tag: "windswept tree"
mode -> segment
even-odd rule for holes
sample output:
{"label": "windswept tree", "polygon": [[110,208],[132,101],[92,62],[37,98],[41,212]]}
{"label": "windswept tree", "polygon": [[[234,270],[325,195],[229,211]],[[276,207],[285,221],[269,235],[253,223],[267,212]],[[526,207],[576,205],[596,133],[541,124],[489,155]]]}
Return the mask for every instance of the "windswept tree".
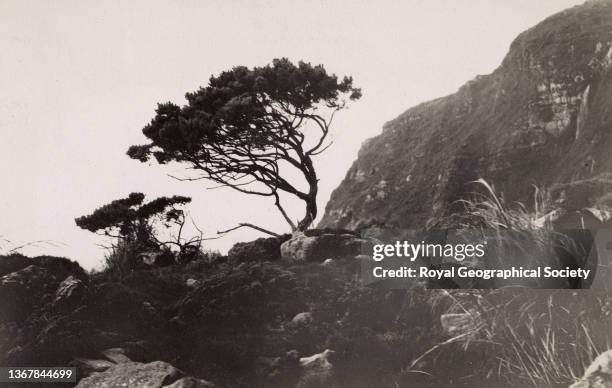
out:
{"label": "windswept tree", "polygon": [[[321,153],[331,144],[328,138],[334,114],[345,108],[347,102],[361,97],[361,91],[353,86],[352,78],[328,74],[322,65],[315,66],[301,61],[296,65],[284,58],[274,60],[269,66],[249,68],[240,66],[210,78],[208,86],[186,95],[187,105],[180,107],[170,102],[158,105],[155,117],[142,131],[151,143],[129,147],[128,155],[132,158],[145,162],[153,158],[162,165],[171,162],[185,163],[197,173],[186,180],[206,179],[248,194],[271,197],[292,230],[306,230],[317,216],[318,179],[313,163],[313,157]],[[279,193],[294,195],[305,203],[305,214],[299,222],[294,223],[281,204]],[[287,166],[303,176],[303,182],[293,182],[289,177],[295,173],[285,174]]]}
{"label": "windswept tree", "polygon": [[[137,243],[140,249],[158,248],[164,246],[176,245],[182,250],[185,245],[199,243],[202,237],[188,240],[183,239],[181,235],[185,224],[185,212],[179,207],[191,202],[191,198],[182,196],[160,197],[143,204],[145,195],[141,193],[132,193],[126,198],[115,200],[95,210],[92,214],[83,216],[75,219],[76,224],[81,228],[102,235],[117,238],[126,243]],[[157,234],[160,225],[166,228],[176,227],[177,231],[173,239],[166,241],[160,240]]]}

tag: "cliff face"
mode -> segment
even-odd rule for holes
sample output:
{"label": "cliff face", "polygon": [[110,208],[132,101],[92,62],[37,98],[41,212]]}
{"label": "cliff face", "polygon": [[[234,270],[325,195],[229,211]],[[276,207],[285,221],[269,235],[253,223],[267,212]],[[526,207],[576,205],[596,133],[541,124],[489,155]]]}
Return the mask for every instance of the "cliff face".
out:
{"label": "cliff face", "polygon": [[477,77],[463,86],[454,94],[418,105],[385,124],[382,134],[365,142],[358,157],[328,203],[321,226],[364,229],[374,231],[379,228],[420,228],[453,211],[453,201],[463,198],[475,189],[469,182],[481,177],[493,184],[506,199],[528,202],[533,194],[533,185],[544,186],[589,178],[612,170],[612,0],[599,0],[569,9],[552,16],[517,37],[500,67],[491,74]]}

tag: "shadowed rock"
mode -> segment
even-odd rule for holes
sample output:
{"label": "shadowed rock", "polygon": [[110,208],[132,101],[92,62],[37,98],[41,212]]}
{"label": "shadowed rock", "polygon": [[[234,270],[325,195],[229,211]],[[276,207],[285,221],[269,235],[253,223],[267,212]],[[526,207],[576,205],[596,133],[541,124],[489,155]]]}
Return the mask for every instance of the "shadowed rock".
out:
{"label": "shadowed rock", "polygon": [[586,370],[582,378],[577,382],[571,385],[570,388],[612,388],[612,350],[608,350],[597,357]]}
{"label": "shadowed rock", "polygon": [[260,238],[253,241],[237,243],[228,251],[228,259],[230,263],[254,262],[269,261],[275,261],[280,260],[281,256],[280,248],[282,243],[290,237],[288,234],[280,237]]}
{"label": "shadowed rock", "polygon": [[2,311],[0,320],[13,321],[19,321],[25,319],[31,312],[34,307],[42,302],[45,296],[51,295],[57,284],[57,279],[46,269],[36,265],[30,265],[22,269],[4,276],[0,280],[0,311]]}
{"label": "shadowed rock", "polygon": [[60,282],[55,294],[54,307],[59,310],[64,311],[74,309],[81,304],[87,292],[87,288],[83,281],[72,275]]}

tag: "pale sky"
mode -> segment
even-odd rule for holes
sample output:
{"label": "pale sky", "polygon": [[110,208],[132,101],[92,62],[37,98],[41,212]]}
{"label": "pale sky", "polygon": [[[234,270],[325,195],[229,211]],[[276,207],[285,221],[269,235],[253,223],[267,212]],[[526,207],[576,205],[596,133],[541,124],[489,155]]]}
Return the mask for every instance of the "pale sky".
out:
{"label": "pale sky", "polygon": [[[453,92],[476,75],[489,73],[499,65],[513,38],[549,15],[582,2],[575,0],[381,0],[377,1],[339,0],[318,1],[260,0],[178,1],[0,0],[0,177],[0,235],[16,244],[37,240],[53,240],[62,245],[25,249],[24,253],[63,255],[79,261],[84,268],[100,267],[104,252],[98,245],[103,239],[74,225],[74,218],[133,191],[144,192],[150,200],[157,196],[178,194],[192,196],[191,214],[209,236],[245,220],[282,233],[288,228],[269,199],[255,198],[228,189],[206,190],[207,182],[179,182],[166,175],[184,173],[182,167],[147,166],[125,156],[128,146],[146,142],[141,130],[153,116],[156,102],[171,101],[182,104],[185,94],[205,84],[210,76],[236,65],[265,65],[278,56],[324,64],[329,72],[353,76],[355,84],[363,89],[363,98],[338,114],[333,126],[334,145],[314,162],[320,177],[319,220],[332,190],[340,183],[364,140],[380,133],[382,125],[415,104]],[[243,229],[206,245],[224,252],[236,242],[254,239],[261,234]],[[294,219],[301,218],[303,210],[300,204],[289,209]]]}

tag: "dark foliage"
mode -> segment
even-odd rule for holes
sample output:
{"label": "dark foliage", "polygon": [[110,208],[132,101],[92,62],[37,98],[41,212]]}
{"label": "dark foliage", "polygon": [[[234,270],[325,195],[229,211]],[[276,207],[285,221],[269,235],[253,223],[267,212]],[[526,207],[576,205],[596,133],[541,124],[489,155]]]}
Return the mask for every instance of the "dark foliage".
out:
{"label": "dark foliage", "polygon": [[97,209],[93,213],[75,219],[76,224],[83,229],[119,238],[126,241],[140,243],[144,247],[154,247],[158,246],[154,233],[154,221],[162,221],[167,227],[168,223],[179,221],[183,216],[183,211],[176,207],[191,202],[191,198],[182,196],[160,197],[143,204],[145,195],[141,193],[132,193],[126,198],[116,200]]}
{"label": "dark foliage", "polygon": [[[190,179],[207,179],[245,193],[274,197],[276,205],[292,228],[304,230],[312,223],[317,214],[316,201],[318,179],[311,159],[327,147],[326,142],[334,112],[344,108],[347,101],[360,98],[361,90],[353,86],[352,78],[346,76],[340,80],[334,75],[328,74],[322,65],[315,66],[301,61],[296,65],[285,58],[274,60],[271,65],[251,69],[239,66],[210,78],[209,85],[186,95],[187,105],[180,107],[170,102],[158,105],[155,117],[142,131],[151,142],[145,145],[131,146],[127,153],[130,157],[144,162],[154,157],[161,165],[173,161],[187,164],[202,174]],[[295,195],[306,203],[306,214],[296,227],[280,205],[279,191]],[[289,166],[301,172],[308,185],[308,191],[303,191],[280,175],[283,166]]]}
{"label": "dark foliage", "polygon": [[80,265],[75,261],[62,257],[51,256],[45,255],[33,257],[29,257],[19,253],[14,253],[7,255],[0,255],[0,277],[18,271],[31,265],[35,265],[44,268],[54,276],[61,280],[70,275],[74,275],[81,279],[85,279],[87,275]]}

